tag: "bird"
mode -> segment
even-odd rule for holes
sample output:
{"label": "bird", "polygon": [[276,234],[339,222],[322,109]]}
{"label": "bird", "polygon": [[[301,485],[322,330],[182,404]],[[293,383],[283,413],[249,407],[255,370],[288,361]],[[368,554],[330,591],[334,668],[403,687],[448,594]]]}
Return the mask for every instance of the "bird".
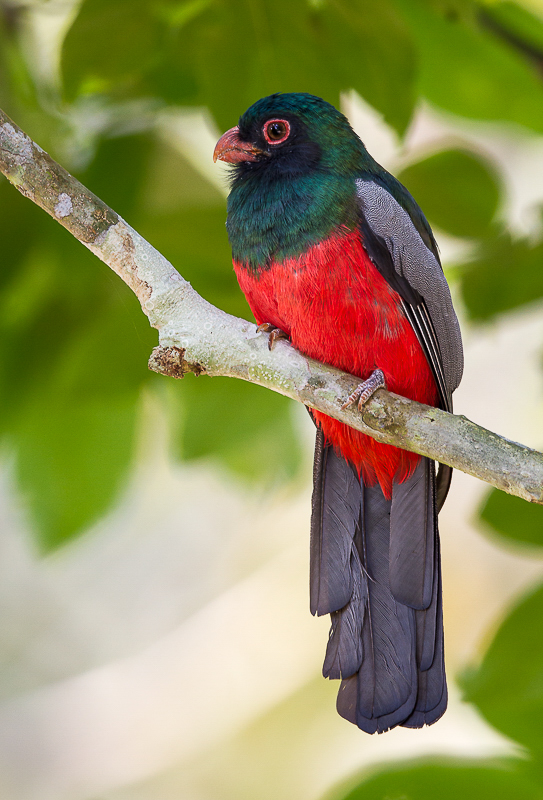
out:
{"label": "bird", "polygon": [[[235,273],[260,330],[268,332],[270,349],[283,337],[304,355],[358,376],[361,384],[343,405],[362,405],[380,387],[419,402],[452,411],[452,394],[460,382],[463,369],[462,338],[434,236],[428,221],[407,188],[375,161],[342,113],[324,99],[305,93],[276,93],[256,101],[218,141],[213,157],[231,165],[226,224]],[[310,605],[312,614],[330,614],[331,626],[323,667],[324,677],[341,680],[336,703],[339,714],[369,734],[385,732],[397,726],[417,728],[437,722],[447,707],[438,513],[449,491],[452,469],[441,464],[437,473],[432,460],[375,440],[317,410],[308,409],[316,427],[310,542]]]}

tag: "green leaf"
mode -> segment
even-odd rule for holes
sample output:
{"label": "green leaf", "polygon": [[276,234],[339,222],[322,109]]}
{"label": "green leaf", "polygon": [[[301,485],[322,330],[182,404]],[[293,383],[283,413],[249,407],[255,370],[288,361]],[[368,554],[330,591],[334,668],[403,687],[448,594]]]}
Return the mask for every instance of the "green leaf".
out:
{"label": "green leaf", "polygon": [[411,118],[416,100],[416,53],[415,44],[408,25],[393,3],[380,0],[330,0],[328,4],[323,4],[321,13],[323,25],[322,35],[317,47],[321,54],[320,63],[326,69],[332,69],[337,75],[338,91],[353,88],[371,105],[382,113],[387,123],[403,135]]}
{"label": "green leaf", "polygon": [[260,97],[278,91],[309,91],[338,104],[340,92],[354,87],[398,129],[405,130],[414,106],[415,55],[410,32],[391,0],[357,0],[348,4],[343,0],[331,0],[320,4],[279,0],[272,4],[257,0],[247,7],[243,0],[188,0],[184,3],[154,4],[139,0],[135,4],[130,0],[85,0],[64,44],[62,63],[68,94],[71,99],[82,93],[100,92],[119,97],[151,94],[175,104],[199,104],[209,107],[221,128],[230,127],[244,110]]}
{"label": "green leaf", "polygon": [[543,752],[543,729],[541,722],[543,711],[543,640],[539,633],[543,616],[543,587],[540,587],[516,606],[501,626],[487,651],[480,667],[466,674],[462,682],[467,700],[474,703],[489,722],[507,736],[531,749],[540,756]]}
{"label": "green leaf", "polygon": [[[0,294],[0,333],[3,355],[0,364],[0,397],[3,411],[2,423],[9,430],[25,406],[27,397],[33,398],[56,381],[59,389],[66,384],[78,396],[90,393],[131,390],[147,379],[147,358],[157,338],[143,314],[135,297],[124,284],[62,228],[49,220],[48,230],[40,248],[33,249],[19,265],[20,269]],[[115,352],[122,352],[121,358],[115,357]],[[68,378],[69,373],[79,377]]]}
{"label": "green leaf", "polygon": [[541,786],[531,779],[524,763],[519,760],[507,759],[483,761],[445,759],[394,764],[361,782],[356,788],[346,793],[337,792],[329,797],[335,800],[456,800],[460,798],[484,800],[541,800],[543,793]]}
{"label": "green leaf", "polygon": [[57,547],[98,519],[109,507],[125,483],[132,459],[137,407],[137,393],[104,397],[80,398],[76,404],[71,397],[62,398],[57,392],[46,397],[38,396],[35,403],[26,407],[20,421],[16,447],[16,475],[36,529],[39,544],[44,551]]}
{"label": "green leaf", "polygon": [[322,81],[323,70],[311,33],[318,13],[303,2],[294,4],[281,0],[271,4],[256,0],[248,8],[242,0],[213,0],[201,15],[178,32],[175,45],[168,53],[160,79],[155,85],[157,93],[163,97],[167,96],[171,73],[192,69],[198,86],[198,102],[210,109],[219,127],[223,129],[231,127],[248,106],[260,97],[278,91],[291,91],[303,89],[317,93],[318,86],[326,98],[336,102],[339,96],[333,77],[333,68],[326,71]]}
{"label": "green leaf", "polygon": [[508,120],[543,132],[543,83],[535,68],[513,47],[477,23],[476,14],[477,7],[472,3],[472,13],[460,13],[448,3],[442,3],[438,11],[430,3],[423,0],[396,0],[410,24],[418,48],[419,58],[419,93],[437,106],[462,116],[487,120]]}
{"label": "green leaf", "polygon": [[[40,544],[45,550],[69,539],[98,518],[118,496],[130,468],[135,432],[136,411],[141,388],[149,379],[147,359],[157,339],[132,292],[76,240],[10,187],[2,185],[0,191],[3,242],[7,257],[0,283],[0,335],[3,353],[0,376],[1,419],[3,439],[16,456],[18,482],[27,501]],[[123,152],[119,142],[109,142],[98,158],[105,175],[99,183],[105,194],[115,194],[124,211],[135,213],[134,200],[146,166],[145,149],[133,138]]]}
{"label": "green leaf", "polygon": [[153,4],[145,0],[86,0],[81,6],[79,12],[64,41],[62,56],[64,83],[69,99],[82,94],[122,89],[126,92],[138,87],[143,71],[157,59],[161,42],[161,31],[164,26],[153,12]]}
{"label": "green leaf", "polygon": [[111,302],[109,307],[96,313],[86,326],[82,326],[63,349],[52,378],[52,387],[60,396],[67,394],[76,405],[83,398],[99,397],[104,398],[137,393],[150,377],[147,364],[152,348],[157,345],[157,334],[149,325],[134,295],[124,286],[119,288],[119,299]]}
{"label": "green leaf", "polygon": [[286,398],[261,387],[238,380],[226,378],[209,378],[203,375],[197,378],[188,376],[170,390],[170,407],[174,420],[180,421],[174,443],[174,452],[184,459],[210,458],[219,460],[239,475],[252,481],[280,482],[293,476],[300,462],[300,447],[291,417],[292,403]]}
{"label": "green leaf", "polygon": [[481,519],[492,527],[498,534],[516,542],[539,546],[543,546],[543,506],[525,501],[518,497],[507,494],[496,489],[492,489],[487,498],[480,512]]}
{"label": "green leaf", "polygon": [[431,222],[446,232],[459,237],[480,237],[488,235],[491,223],[496,213],[500,198],[500,191],[497,178],[488,164],[467,151],[451,150],[441,152],[407,168],[398,176],[415,198]]}
{"label": "green leaf", "polygon": [[2,263],[0,271],[0,293],[13,279],[17,279],[20,268],[20,264],[43,235],[47,222],[47,218],[43,211],[20,194],[8,181],[4,176],[0,174],[0,217],[1,221],[0,236],[0,244],[2,251]]}
{"label": "green leaf", "polygon": [[79,180],[120,215],[132,224],[143,200],[142,196],[143,184],[157,143],[153,136],[145,134],[109,138],[103,137],[97,143],[97,148],[93,159],[85,170],[76,174]]}
{"label": "green leaf", "polygon": [[480,321],[489,319],[495,315],[534,301],[543,296],[543,243],[533,244],[527,240],[514,240],[508,232],[499,232],[482,243],[477,258],[461,267],[461,288],[464,301],[469,315],[472,319]]}
{"label": "green leaf", "polygon": [[17,118],[18,124],[22,125],[21,114],[23,110],[35,109],[37,104],[36,89],[33,83],[24,50],[21,46],[21,30],[24,26],[26,17],[26,10],[16,4],[4,3],[0,4],[0,105],[5,113]]}
{"label": "green leaf", "polygon": [[[23,391],[10,394],[13,409],[6,438],[15,450],[19,485],[27,501],[40,544],[45,549],[57,546],[80,532],[103,514],[117,497],[128,476],[134,443],[136,415],[141,386],[148,380],[147,359],[156,337],[145,321],[145,328],[139,321],[143,316],[134,297],[124,288],[120,290],[121,300],[98,312],[70,338],[62,337],[64,347],[57,347],[56,360],[44,353],[40,371],[34,370],[23,385]],[[53,328],[50,319],[45,333]]]}
{"label": "green leaf", "polygon": [[488,3],[482,12],[484,22],[493,30],[505,39],[510,41],[525,51],[526,55],[541,58],[543,54],[543,21],[517,3],[507,1]]}
{"label": "green leaf", "polygon": [[[87,322],[92,309],[101,297],[94,288],[85,281],[86,273],[79,269],[89,256],[78,243],[69,266],[75,271],[71,276],[63,271],[63,258],[55,245],[60,244],[57,237],[68,236],[65,230],[50,223],[48,234],[42,238],[41,245],[37,243],[26,254],[23,239],[21,248],[25,257],[14,262],[20,271],[13,274],[0,294],[0,334],[3,356],[0,362],[0,397],[2,408],[1,425],[8,430],[25,405],[26,399],[40,393],[54,371],[65,348],[79,328]],[[69,255],[71,242],[66,241],[67,248],[66,255]]]}
{"label": "green leaf", "polygon": [[5,23],[4,14],[0,13],[0,108],[7,109],[10,103],[10,74],[7,62],[6,54],[7,42],[7,34],[5,28]]}

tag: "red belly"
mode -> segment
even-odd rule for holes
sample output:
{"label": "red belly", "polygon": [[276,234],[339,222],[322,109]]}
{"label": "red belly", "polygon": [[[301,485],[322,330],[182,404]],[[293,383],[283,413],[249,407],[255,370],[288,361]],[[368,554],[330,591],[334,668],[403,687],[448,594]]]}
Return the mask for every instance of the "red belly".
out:
{"label": "red belly", "polygon": [[[437,405],[438,394],[430,368],[413,330],[402,310],[400,298],[375,268],[363,247],[359,233],[340,230],[296,259],[286,259],[255,275],[238,263],[233,262],[238,280],[258,323],[269,322],[287,333],[294,347],[310,357],[366,379],[376,367],[383,370],[388,390],[429,405]],[[390,496],[393,478],[400,483],[411,474],[420,458],[415,454],[382,444],[315,410],[314,417],[320,423],[328,441],[358,468],[369,485],[379,481],[385,495]]]}

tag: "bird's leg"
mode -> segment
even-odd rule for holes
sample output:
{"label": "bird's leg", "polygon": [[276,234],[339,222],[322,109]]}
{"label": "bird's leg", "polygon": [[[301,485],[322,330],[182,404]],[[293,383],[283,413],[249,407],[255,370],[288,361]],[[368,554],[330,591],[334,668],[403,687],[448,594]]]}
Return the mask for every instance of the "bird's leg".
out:
{"label": "bird's leg", "polygon": [[257,332],[265,332],[270,334],[268,343],[268,347],[270,351],[272,350],[275,345],[276,341],[283,339],[289,341],[289,336],[285,332],[270,323],[263,323],[257,326]]}
{"label": "bird's leg", "polygon": [[343,410],[358,401],[358,410],[361,411],[363,406],[379,388],[386,388],[385,378],[383,372],[379,369],[375,369],[367,380],[359,384],[351,395],[347,399],[341,408]]}

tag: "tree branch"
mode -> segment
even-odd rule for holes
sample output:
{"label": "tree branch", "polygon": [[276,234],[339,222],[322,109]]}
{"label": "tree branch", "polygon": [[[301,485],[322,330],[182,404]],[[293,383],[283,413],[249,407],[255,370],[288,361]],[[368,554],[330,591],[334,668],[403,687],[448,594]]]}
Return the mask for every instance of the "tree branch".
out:
{"label": "tree branch", "polygon": [[416,403],[380,389],[366,405],[362,414],[351,408],[341,411],[341,404],[359,382],[357,378],[303,356],[286,342],[279,341],[272,352],[268,351],[268,334],[258,333],[254,324],[234,317],[216,308],[200,297],[167,260],[112,210],[61,167],[0,111],[0,170],[19,191],[46,211],[119,275],[136,294],[151,325],[159,331],[160,346],[153,351],[149,365],[155,371],[178,378],[189,372],[240,378],[264,386],[321,411],[380,441],[425,455],[486,481],[496,487],[530,501],[543,504],[543,454],[496,435],[462,417]]}

